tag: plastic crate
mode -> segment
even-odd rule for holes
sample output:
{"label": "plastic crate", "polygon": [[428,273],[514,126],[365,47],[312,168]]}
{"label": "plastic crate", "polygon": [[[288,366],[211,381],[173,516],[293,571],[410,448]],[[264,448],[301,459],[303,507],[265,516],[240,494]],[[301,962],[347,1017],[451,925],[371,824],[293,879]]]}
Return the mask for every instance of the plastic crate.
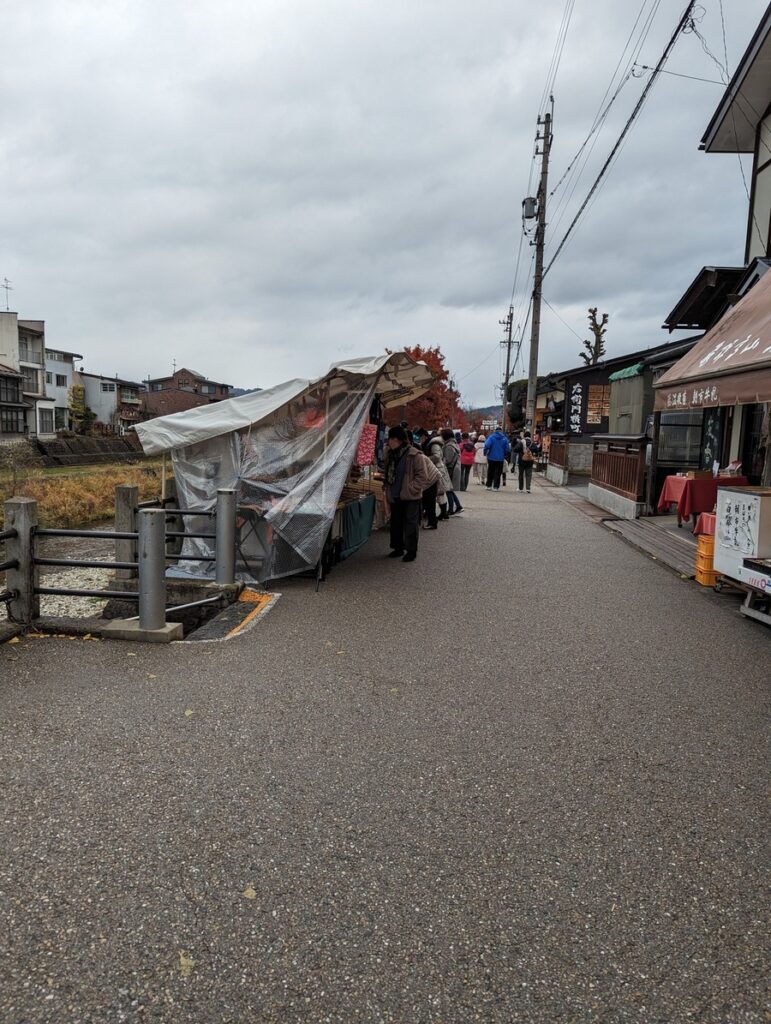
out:
{"label": "plastic crate", "polygon": [[700,585],[707,587],[714,587],[720,574],[713,570],[708,570],[702,569],[697,566],[695,578]]}
{"label": "plastic crate", "polygon": [[699,535],[697,539],[697,550],[699,554],[709,554],[710,558],[714,552],[715,542],[714,536],[703,535]]}

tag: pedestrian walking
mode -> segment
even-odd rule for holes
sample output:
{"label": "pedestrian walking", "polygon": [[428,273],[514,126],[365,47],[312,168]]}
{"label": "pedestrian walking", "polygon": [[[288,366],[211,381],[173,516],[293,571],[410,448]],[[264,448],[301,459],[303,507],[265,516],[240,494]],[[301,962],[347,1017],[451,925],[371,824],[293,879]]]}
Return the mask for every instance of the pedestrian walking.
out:
{"label": "pedestrian walking", "polygon": [[384,470],[385,481],[384,492],[386,514],[390,516],[390,558],[402,557],[403,562],[411,562],[415,560],[417,553],[422,495],[428,486],[429,472],[425,455],[410,443],[405,429],[401,426],[390,428],[388,433],[387,452]]}
{"label": "pedestrian walking", "polygon": [[504,464],[511,453],[511,446],[506,436],[500,429],[496,429],[488,438],[484,446],[484,453],[487,458],[488,465],[487,482],[487,490],[499,490]]}
{"label": "pedestrian walking", "polygon": [[451,489],[447,492],[448,506],[448,511],[450,515],[461,513],[463,508],[457,495],[461,484],[461,468],[460,449],[453,430],[446,428],[440,432],[443,443],[442,455],[451,483]]}
{"label": "pedestrian walking", "polygon": [[475,463],[476,450],[475,443],[470,439],[470,435],[466,432],[461,434],[460,451],[461,473],[460,491],[466,491],[467,490],[472,467]]}
{"label": "pedestrian walking", "polygon": [[487,472],[487,458],[484,452],[485,442],[486,440],[485,435],[480,433],[475,443],[474,475],[477,483],[482,485],[486,484]]}
{"label": "pedestrian walking", "polygon": [[517,441],[515,447],[515,454],[517,455],[519,491],[522,491],[526,485],[527,494],[531,492],[531,487],[533,468],[535,459],[536,449],[529,431],[525,431],[524,436]]}
{"label": "pedestrian walking", "polygon": [[437,434],[426,438],[424,446],[424,451],[439,473],[439,480],[437,486],[437,499],[440,509],[440,514],[437,518],[441,521],[448,520],[450,516],[447,496],[453,488],[444,459],[444,439]]}

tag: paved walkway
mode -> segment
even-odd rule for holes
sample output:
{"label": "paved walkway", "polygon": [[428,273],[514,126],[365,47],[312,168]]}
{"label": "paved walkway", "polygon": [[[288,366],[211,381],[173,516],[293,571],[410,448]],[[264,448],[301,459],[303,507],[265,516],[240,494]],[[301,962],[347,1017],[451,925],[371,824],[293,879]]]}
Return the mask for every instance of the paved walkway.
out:
{"label": "paved walkway", "polygon": [[377,536],[316,595],[309,582],[286,582],[279,604],[249,635],[222,645],[178,645],[163,649],[84,640],[33,639],[0,648],[0,1019],[6,1024],[136,1022],[405,1022],[686,1022],[760,1022],[764,1017],[766,719],[771,633],[738,617],[732,602],[672,576],[540,486],[530,496],[471,487],[465,515],[422,537],[418,562],[384,561],[386,537]]}

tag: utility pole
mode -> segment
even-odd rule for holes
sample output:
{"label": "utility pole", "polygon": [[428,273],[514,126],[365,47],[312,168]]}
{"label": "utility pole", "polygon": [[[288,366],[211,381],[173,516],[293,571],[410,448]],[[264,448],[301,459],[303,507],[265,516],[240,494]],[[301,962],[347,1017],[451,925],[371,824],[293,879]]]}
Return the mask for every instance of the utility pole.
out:
{"label": "utility pole", "polygon": [[506,411],[508,400],[508,390],[511,367],[512,337],[513,313],[513,305],[510,305],[507,317],[503,320],[499,320],[499,324],[506,328],[507,336],[501,343],[502,346],[506,346],[507,351],[505,376],[503,386],[501,421],[501,428],[505,434],[506,422]]}
{"label": "utility pole", "polygon": [[534,243],[536,247],[534,279],[532,298],[532,315],[528,383],[525,418],[528,429],[532,430],[535,424],[538,360],[540,333],[542,289],[546,220],[546,206],[549,157],[552,140],[552,114],[546,113],[542,118],[538,117],[538,125],[543,133],[536,136],[542,143],[541,154],[542,158],[540,182],[537,197],[537,223]]}

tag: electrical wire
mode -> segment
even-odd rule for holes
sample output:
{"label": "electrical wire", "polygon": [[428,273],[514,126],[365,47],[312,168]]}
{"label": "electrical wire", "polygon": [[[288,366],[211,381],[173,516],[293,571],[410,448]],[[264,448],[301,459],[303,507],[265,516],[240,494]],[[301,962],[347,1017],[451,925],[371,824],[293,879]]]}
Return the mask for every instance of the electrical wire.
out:
{"label": "electrical wire", "polygon": [[[579,184],[585,172],[598,141],[605,118],[598,125],[590,146],[573,180],[569,193],[563,195],[562,200],[558,202],[552,216],[552,232],[556,234],[566,215]],[[654,0],[644,19],[623,71],[621,81],[617,89],[617,94],[629,80],[636,62],[649,35],[656,15],[662,0]],[[643,0],[643,4],[621,56],[605,94],[607,96],[636,30],[648,0]]]}
{"label": "electrical wire", "polygon": [[542,294],[542,300],[562,324],[570,330],[578,340],[583,342],[584,340],[562,317]]}
{"label": "electrical wire", "polygon": [[[711,50],[705,38],[696,26],[695,22],[691,23],[689,31],[699,39],[703,51],[712,60],[719,70],[724,80],[724,85],[728,85],[730,81],[728,63],[724,16],[722,0],[720,0],[720,9],[725,59],[725,65],[720,61]],[[751,197],[742,160],[742,155],[739,151],[738,132],[734,110],[734,103],[731,101],[730,108],[731,119],[736,149],[736,153],[743,185],[750,208],[753,222],[759,239],[763,240],[763,234],[758,223]],[[740,111],[751,126],[752,123],[744,111]]]}
{"label": "electrical wire", "polygon": [[[663,69],[660,72],[668,75],[715,85],[724,86],[724,82],[676,72]],[[654,69],[647,65],[637,64],[637,63],[633,66],[643,71],[653,71]],[[641,76],[633,75],[636,77],[643,77]]]}
{"label": "electrical wire", "polygon": [[[615,68],[591,125],[589,132],[575,155],[571,160],[567,168],[550,193],[552,197],[557,191],[584,149],[599,126],[604,104],[610,92],[624,57],[633,37],[648,0],[642,0],[638,14],[620,57]],[[620,85],[607,108],[612,105],[620,90]],[[622,84],[625,84],[626,79],[622,77]],[[608,113],[606,108],[604,117]]]}
{"label": "electrical wire", "polygon": [[677,40],[687,24],[696,1],[690,0],[688,5],[660,58],[635,107],[629,117],[622,131],[584,200],[544,271],[544,278],[561,252],[574,230],[592,197],[601,183],[614,159],[624,142],[634,122],[639,115],[650,92],[658,77],[660,70],[666,62]]}
{"label": "electrical wire", "polygon": [[562,18],[556,40],[544,87],[539,104],[539,115],[543,112],[547,100],[553,91],[562,57],[575,3],[575,0],[566,0]]}

